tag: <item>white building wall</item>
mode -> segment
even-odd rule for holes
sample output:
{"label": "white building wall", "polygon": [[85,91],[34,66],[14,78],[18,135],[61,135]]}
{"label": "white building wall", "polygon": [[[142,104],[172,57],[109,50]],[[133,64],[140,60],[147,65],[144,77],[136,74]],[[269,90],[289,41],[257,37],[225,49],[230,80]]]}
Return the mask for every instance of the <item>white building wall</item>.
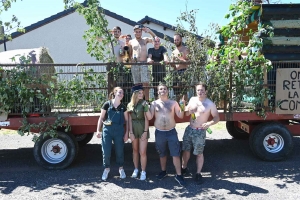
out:
{"label": "white building wall", "polygon": [[171,37],[173,37],[173,36],[175,32],[176,31],[166,28],[168,29],[164,30],[164,27],[160,25],[153,23],[150,22],[149,24],[145,23],[143,25],[148,27],[153,30],[155,30],[162,33],[163,34],[167,35]]}
{"label": "white building wall", "polygon": [[[84,31],[88,29],[84,17],[75,12],[49,23],[44,25],[13,39],[12,41],[7,41],[6,44],[7,50],[21,49],[36,48],[43,46],[48,48],[49,52],[55,63],[93,63],[98,62],[95,58],[91,57],[86,51],[87,47],[86,42],[83,38]],[[108,28],[111,29],[115,26],[120,26],[122,30],[122,34],[131,34],[134,39],[133,26],[129,25],[114,18],[107,16],[107,19],[109,23]],[[173,37],[174,31],[167,29],[169,30],[164,31],[162,26],[151,23],[149,27],[153,30],[156,30],[162,33],[167,34],[171,37]],[[4,46],[2,43],[0,46],[0,51],[4,51]],[[151,35],[146,33],[143,33],[143,37],[147,37]],[[153,47],[153,45],[149,43],[148,48]],[[161,40],[162,43],[166,41]]]}

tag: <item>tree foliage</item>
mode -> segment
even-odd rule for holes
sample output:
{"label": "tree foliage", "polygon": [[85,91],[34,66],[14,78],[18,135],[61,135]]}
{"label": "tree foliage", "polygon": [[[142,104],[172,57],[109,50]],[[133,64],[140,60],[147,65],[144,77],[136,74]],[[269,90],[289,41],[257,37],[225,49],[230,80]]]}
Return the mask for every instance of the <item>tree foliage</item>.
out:
{"label": "tree foliage", "polygon": [[[10,9],[12,7],[12,3],[16,2],[18,0],[2,0],[0,3],[0,40],[2,40],[5,38],[11,40],[11,38],[10,34],[8,34],[10,31],[16,28],[18,32],[25,32],[25,30],[24,29],[20,27],[21,22],[18,19],[16,15],[13,15],[9,21],[5,21],[7,22],[1,20],[1,14],[6,11]],[[3,33],[2,31],[2,26],[4,31]]]}

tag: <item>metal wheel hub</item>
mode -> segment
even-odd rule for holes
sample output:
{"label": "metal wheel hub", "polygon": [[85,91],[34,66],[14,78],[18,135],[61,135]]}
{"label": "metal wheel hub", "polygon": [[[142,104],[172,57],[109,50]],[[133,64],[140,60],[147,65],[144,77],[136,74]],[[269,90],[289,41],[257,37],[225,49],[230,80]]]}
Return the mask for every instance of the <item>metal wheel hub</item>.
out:
{"label": "metal wheel hub", "polygon": [[53,138],[48,140],[42,145],[41,150],[41,154],[44,159],[49,163],[54,164],[56,164],[61,162],[66,158],[68,151],[66,144],[62,140],[55,138]]}
{"label": "metal wheel hub", "polygon": [[276,133],[270,133],[272,134],[268,134],[264,139],[263,143],[264,147],[268,152],[272,153],[276,153],[282,150],[284,146],[284,140],[281,135],[280,135]]}

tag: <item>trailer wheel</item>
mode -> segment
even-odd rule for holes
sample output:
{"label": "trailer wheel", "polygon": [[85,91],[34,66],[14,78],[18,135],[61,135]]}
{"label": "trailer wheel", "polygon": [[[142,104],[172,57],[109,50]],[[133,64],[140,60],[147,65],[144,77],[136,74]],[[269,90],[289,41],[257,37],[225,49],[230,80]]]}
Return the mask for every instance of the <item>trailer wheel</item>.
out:
{"label": "trailer wheel", "polygon": [[266,122],[255,127],[250,136],[250,140],[249,141],[251,149],[255,155],[264,160],[271,161],[277,161],[285,159],[292,151],[293,147],[293,138],[291,134],[287,128],[283,125],[279,123],[273,122]]}
{"label": "trailer wheel", "polygon": [[75,138],[72,134],[61,132],[57,132],[57,137],[53,138],[50,136],[45,136],[45,138],[42,134],[39,138],[39,140],[35,143],[34,148],[34,156],[38,164],[47,169],[63,169],[69,166],[73,161],[76,157],[78,152],[78,144]]}
{"label": "trailer wheel", "polygon": [[241,129],[235,126],[235,122],[233,121],[227,121],[226,124],[226,128],[228,132],[233,138],[238,139],[247,139],[249,138],[249,134]]}
{"label": "trailer wheel", "polygon": [[84,146],[89,142],[90,142],[93,137],[94,133],[90,133],[86,134],[78,134],[74,135],[78,144],[80,147]]}

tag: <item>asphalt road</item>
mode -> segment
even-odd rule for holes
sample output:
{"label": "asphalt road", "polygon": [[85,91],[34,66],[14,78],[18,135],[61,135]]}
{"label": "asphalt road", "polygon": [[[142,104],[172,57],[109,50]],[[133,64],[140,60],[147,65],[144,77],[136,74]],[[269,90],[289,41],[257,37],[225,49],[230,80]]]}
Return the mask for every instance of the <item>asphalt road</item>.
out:
{"label": "asphalt road", "polygon": [[[125,147],[125,171],[128,177],[124,180],[118,179],[118,171],[116,167],[112,167],[109,178],[106,182],[101,181],[102,169],[102,155],[98,139],[94,137],[91,143],[80,149],[77,159],[70,167],[64,170],[46,170],[36,164],[33,155],[31,136],[21,136],[1,131],[0,136],[0,199],[59,199],[145,199],[273,199],[300,199],[300,137],[294,137],[295,148],[292,155],[286,160],[279,162],[267,162],[259,160],[251,152],[247,140],[235,140],[224,130],[213,130],[213,134],[208,136],[205,151],[205,163],[203,169],[204,183],[199,186],[194,184],[192,175],[187,175],[186,180],[188,184],[186,188],[180,187],[174,179],[175,171],[171,159],[168,160],[168,168],[169,176],[160,181],[156,180],[155,176],[160,170],[159,159],[155,149],[152,135],[148,147],[147,181],[141,181],[129,177],[133,169],[131,147],[129,142]],[[189,166],[191,172],[195,171],[194,157],[192,157]],[[178,127],[179,136],[183,133],[184,124]],[[115,157],[113,155],[111,164],[114,164]]]}

